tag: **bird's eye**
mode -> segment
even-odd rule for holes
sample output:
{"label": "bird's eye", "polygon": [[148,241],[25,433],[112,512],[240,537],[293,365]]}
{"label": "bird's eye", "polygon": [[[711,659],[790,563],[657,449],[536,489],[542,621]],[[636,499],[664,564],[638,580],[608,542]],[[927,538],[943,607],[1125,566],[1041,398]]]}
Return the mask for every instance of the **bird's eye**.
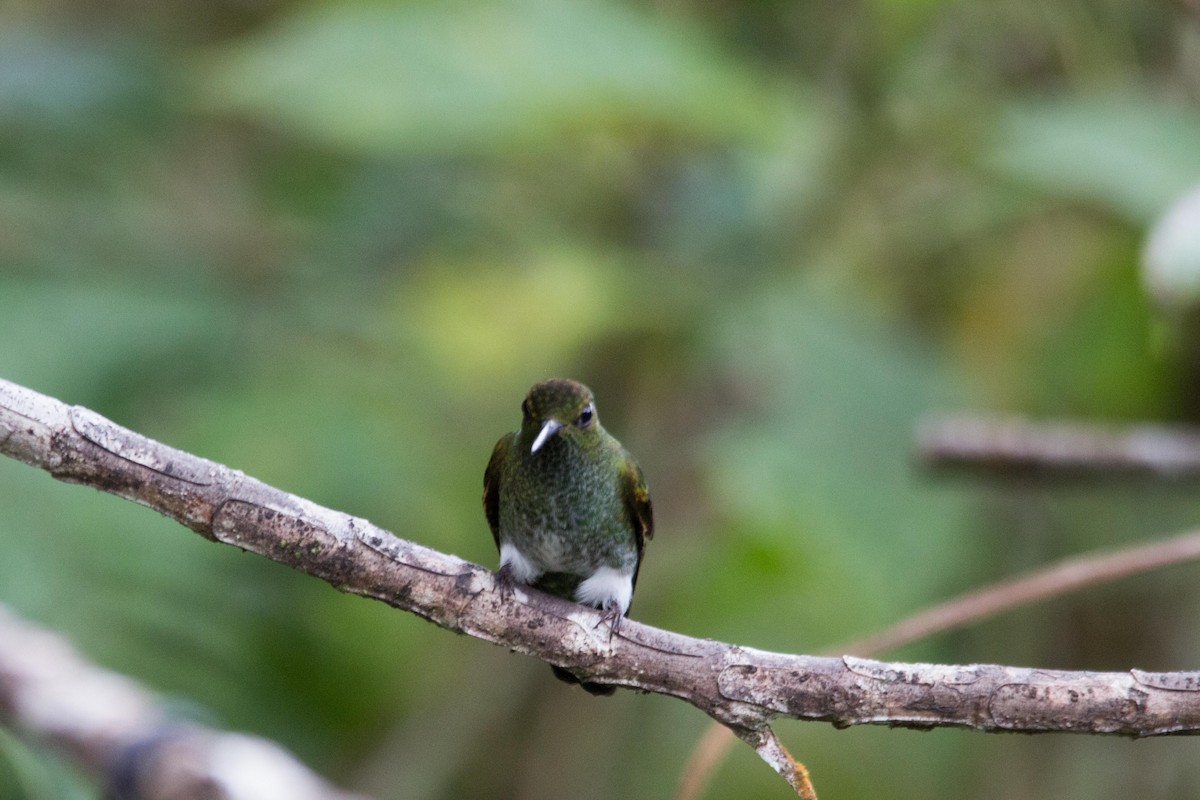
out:
{"label": "bird's eye", "polygon": [[585,407],[576,419],[576,424],[582,428],[587,427],[592,422],[594,415],[594,406],[591,404]]}
{"label": "bird's eye", "polygon": [[528,398],[522,402],[521,409],[523,416],[527,418],[532,416],[531,410]]}

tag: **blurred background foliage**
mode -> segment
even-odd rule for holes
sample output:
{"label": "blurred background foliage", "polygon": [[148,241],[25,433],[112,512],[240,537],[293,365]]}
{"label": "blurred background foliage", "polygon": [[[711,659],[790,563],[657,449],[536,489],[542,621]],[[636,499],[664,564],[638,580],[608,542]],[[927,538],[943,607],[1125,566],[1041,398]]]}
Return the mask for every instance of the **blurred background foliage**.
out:
{"label": "blurred background foliage", "polygon": [[[639,457],[653,489],[659,528],[643,569],[634,617],[654,625],[786,652],[815,652],[870,631],[947,595],[1089,548],[1148,540],[1200,521],[1194,484],[993,482],[926,475],[912,465],[913,422],[929,411],[966,408],[1107,420],[1199,421],[1198,207],[1175,202],[1200,183],[1200,17],[1194,3],[887,0],[734,3],[507,0],[380,2],[15,0],[0,8],[0,375],[431,546],[492,566],[496,556],[479,507],[482,470],[494,440],[518,423],[520,398],[536,379],[569,374],[594,387],[606,425]],[[626,692],[600,701],[552,680],[545,668],[195,536],[147,511],[3,460],[0,464],[0,600],[70,636],[90,657],[168,694],[183,714],[276,738],[336,781],[386,798],[669,796],[706,719],[685,704]],[[827,797],[1173,798],[1200,794],[1193,743],[832,728],[783,722],[780,732]],[[888,655],[912,659],[1094,669],[1195,669],[1200,662],[1198,567],[1183,567],[1055,601]],[[97,798],[100,792],[53,757],[0,731],[0,797]],[[743,747],[728,759],[707,797],[787,797],[786,786]],[[1145,240],[1169,214],[1152,280],[1142,274]]]}

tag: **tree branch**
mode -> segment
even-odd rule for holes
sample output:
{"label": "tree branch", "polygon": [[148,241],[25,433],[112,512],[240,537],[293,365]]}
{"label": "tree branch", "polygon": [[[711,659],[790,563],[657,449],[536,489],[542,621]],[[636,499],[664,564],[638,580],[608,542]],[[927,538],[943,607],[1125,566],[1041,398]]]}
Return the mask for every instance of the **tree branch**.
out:
{"label": "tree branch", "polygon": [[423,617],[439,625],[564,667],[587,679],[682,698],[732,729],[791,782],[799,772],[767,727],[777,717],[827,721],[839,727],[862,724],[914,727],[957,726],[983,731],[1078,732],[1146,736],[1200,732],[1200,673],[1076,672],[984,665],[958,666],[888,663],[859,658],[777,654],[705,639],[696,639],[628,620],[611,641],[598,611],[521,587],[511,601],[502,601],[488,569],[396,537],[362,519],[329,510],[215,463],[175,450],[122,428],[84,408],[71,406],[0,380],[0,451],[70,482],[85,483],[148,506],[209,538],[257,553],[323,579],[339,590],[372,598]]}
{"label": "tree branch", "polygon": [[1003,474],[1052,473],[1073,475],[1110,474],[1141,475],[1172,478],[1193,477],[1200,473],[1200,431],[1192,427],[1142,424],[1122,428],[1062,421],[1038,422],[1019,417],[991,417],[960,414],[930,417],[921,424],[918,433],[918,455],[926,465],[937,468],[966,468]]}

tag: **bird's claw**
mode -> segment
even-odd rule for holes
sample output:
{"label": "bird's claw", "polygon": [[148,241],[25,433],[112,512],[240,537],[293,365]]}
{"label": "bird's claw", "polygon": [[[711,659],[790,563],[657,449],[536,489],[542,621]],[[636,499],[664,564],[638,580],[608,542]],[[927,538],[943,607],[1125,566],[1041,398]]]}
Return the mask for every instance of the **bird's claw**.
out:
{"label": "bird's claw", "polygon": [[614,605],[605,609],[595,627],[599,627],[603,623],[607,622],[610,628],[609,637],[609,641],[618,633],[624,617],[620,610],[619,606]]}
{"label": "bird's claw", "polygon": [[511,564],[506,563],[502,565],[495,574],[495,583],[496,589],[499,593],[502,601],[508,601],[514,596],[515,590],[515,579],[513,578]]}

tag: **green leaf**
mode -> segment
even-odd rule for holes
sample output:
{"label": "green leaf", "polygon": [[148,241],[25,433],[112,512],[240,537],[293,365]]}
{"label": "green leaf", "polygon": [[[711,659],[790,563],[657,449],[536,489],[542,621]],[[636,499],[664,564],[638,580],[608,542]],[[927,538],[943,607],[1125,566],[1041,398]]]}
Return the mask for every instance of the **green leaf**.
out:
{"label": "green leaf", "polygon": [[256,36],[212,52],[199,68],[201,103],[211,108],[248,114],[338,147],[374,153],[448,152],[500,149],[546,143],[567,134],[645,126],[687,135],[739,136],[762,130],[779,104],[753,77],[682,20],[660,18],[597,0],[567,3],[544,0],[488,0],[484,2],[351,7],[332,5],[309,7]]}
{"label": "green leaf", "polygon": [[7,124],[37,122],[42,124],[53,123],[54,127],[79,126],[81,118],[124,104],[143,90],[143,80],[132,69],[132,59],[123,59],[114,52],[88,40],[50,37],[30,28],[14,27],[0,32],[0,119]]}
{"label": "green leaf", "polygon": [[1004,115],[995,147],[985,158],[991,167],[1055,197],[1099,203],[1137,224],[1149,223],[1166,210],[1169,204],[1200,180],[1200,113],[1182,106],[1126,95],[1110,97],[1066,98],[1013,105]]}
{"label": "green leaf", "polygon": [[[962,558],[971,494],[921,481],[911,466],[912,432],[920,415],[951,403],[960,393],[929,353],[902,343],[897,335],[810,281],[748,299],[720,324],[717,345],[739,377],[739,393],[752,400],[757,413],[737,419],[711,437],[705,460],[713,501],[733,531],[719,548],[721,560],[744,568],[726,587],[717,579],[707,587],[722,605],[741,597],[756,608],[764,595],[788,610],[796,626],[779,629],[771,618],[749,610],[738,624],[770,639],[763,646],[788,647],[799,630],[812,639],[835,639],[880,623],[946,587],[937,585]],[[853,605],[845,602],[846,585],[862,588]],[[752,580],[759,589],[751,594],[743,588]],[[762,564],[781,565],[765,572]]]}
{"label": "green leaf", "polygon": [[0,373],[3,377],[79,404],[102,402],[111,414],[117,402],[146,402],[139,390],[148,394],[169,393],[171,380],[187,375],[201,374],[226,352],[231,343],[230,314],[219,306],[220,299],[195,293],[186,299],[164,292],[155,292],[112,280],[107,284],[81,279],[69,284],[44,283],[0,277],[0,295],[5,303],[0,322]]}

